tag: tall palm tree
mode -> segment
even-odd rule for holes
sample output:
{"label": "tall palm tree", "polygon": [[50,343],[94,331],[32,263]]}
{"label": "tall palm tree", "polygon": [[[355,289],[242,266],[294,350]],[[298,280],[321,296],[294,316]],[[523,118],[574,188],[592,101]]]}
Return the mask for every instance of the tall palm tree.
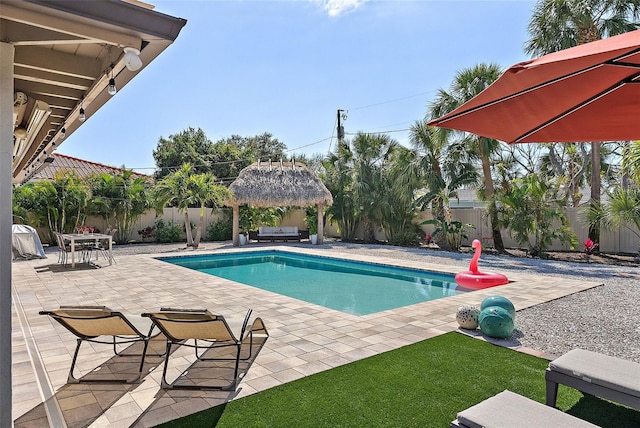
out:
{"label": "tall palm tree", "polygon": [[448,136],[451,131],[444,128],[435,128],[427,126],[427,120],[415,121],[410,130],[410,141],[417,154],[415,161],[417,169],[421,172],[428,191],[417,199],[423,210],[427,205],[431,203],[432,213],[435,218],[444,218],[445,211],[444,202],[447,197],[456,197],[456,191],[466,185],[476,183],[478,179],[478,174],[473,166],[468,152],[463,144],[449,143]]}
{"label": "tall palm tree", "polygon": [[[528,28],[531,38],[525,43],[525,51],[531,55],[538,56],[565,49],[578,45],[617,35],[640,28],[638,21],[640,17],[640,0],[540,0],[535,7]],[[599,143],[591,143],[591,205],[600,204],[601,182],[600,178],[601,170],[601,156]],[[594,224],[590,229],[590,238],[597,243],[599,239],[599,224]]]}
{"label": "tall palm tree", "polygon": [[[205,205],[212,202],[220,204],[230,195],[228,189],[215,183],[215,178],[209,173],[196,174],[194,168],[186,162],[179,170],[167,176],[157,183],[153,191],[153,198],[158,211],[168,205],[173,205],[184,213],[187,245],[196,248],[198,247],[204,223],[204,213]],[[195,242],[192,236],[188,210],[191,205],[200,208],[200,220]]]}
{"label": "tall palm tree", "polygon": [[[500,66],[496,64],[485,64],[481,63],[471,68],[463,69],[457,73],[448,91],[441,89],[437,93],[436,98],[430,105],[430,118],[434,119],[452,111],[459,106],[468,101],[480,93],[498,78],[502,71]],[[484,193],[487,202],[494,244],[497,251],[504,252],[504,245],[496,212],[496,207],[494,199],[494,186],[491,171],[491,155],[498,149],[500,143],[496,140],[471,134],[467,134],[464,139],[469,150],[477,155],[481,162],[485,192]],[[452,136],[460,135],[459,131],[452,134]]]}
{"label": "tall palm tree", "polygon": [[191,198],[189,192],[189,177],[195,172],[190,163],[184,163],[181,168],[160,180],[155,186],[152,193],[152,198],[156,206],[156,210],[160,211],[168,205],[175,206],[178,210],[183,212],[186,232],[187,246],[193,246],[193,240],[188,212],[189,204],[194,202]]}

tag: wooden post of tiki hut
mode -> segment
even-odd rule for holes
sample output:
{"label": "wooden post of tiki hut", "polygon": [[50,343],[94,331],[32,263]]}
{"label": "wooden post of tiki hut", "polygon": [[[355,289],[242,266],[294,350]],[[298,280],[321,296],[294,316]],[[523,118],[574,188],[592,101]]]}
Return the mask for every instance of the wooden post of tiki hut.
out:
{"label": "wooden post of tiki hut", "polygon": [[285,162],[281,161],[276,163],[259,161],[243,169],[229,188],[232,193],[232,199],[227,203],[233,207],[233,246],[239,246],[239,205],[247,205],[258,207],[305,207],[314,205],[318,207],[318,244],[323,243],[323,217],[322,210],[324,206],[331,205],[333,201],[331,193],[317,176],[303,164],[299,162]]}

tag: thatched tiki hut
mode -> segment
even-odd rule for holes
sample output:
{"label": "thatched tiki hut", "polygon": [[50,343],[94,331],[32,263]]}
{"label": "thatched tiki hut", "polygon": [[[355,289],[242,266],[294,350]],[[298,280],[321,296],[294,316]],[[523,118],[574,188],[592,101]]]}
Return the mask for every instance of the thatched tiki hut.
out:
{"label": "thatched tiki hut", "polygon": [[319,178],[302,163],[282,162],[275,163],[269,162],[255,163],[243,169],[236,180],[229,187],[233,195],[229,204],[233,206],[233,246],[239,246],[239,206],[245,204],[257,207],[293,206],[304,207],[317,205],[318,211],[318,244],[323,243],[323,207],[333,203],[332,195]]}

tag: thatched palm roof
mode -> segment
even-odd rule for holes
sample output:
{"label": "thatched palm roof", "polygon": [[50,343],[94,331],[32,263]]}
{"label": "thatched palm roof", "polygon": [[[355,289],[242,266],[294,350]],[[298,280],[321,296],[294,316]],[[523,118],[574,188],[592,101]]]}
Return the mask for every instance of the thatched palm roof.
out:
{"label": "thatched palm roof", "polygon": [[242,205],[246,204],[258,207],[287,206],[297,206],[301,207],[320,204],[325,205],[331,205],[333,201],[331,193],[317,176],[303,164],[298,162],[293,163],[289,162],[259,162],[246,167],[240,172],[238,177],[229,187],[233,194],[232,204]]}

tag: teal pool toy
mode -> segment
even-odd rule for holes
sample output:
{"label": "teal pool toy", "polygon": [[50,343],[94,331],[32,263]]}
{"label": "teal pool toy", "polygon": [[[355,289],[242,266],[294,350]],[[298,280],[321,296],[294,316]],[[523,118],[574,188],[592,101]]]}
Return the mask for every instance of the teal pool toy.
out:
{"label": "teal pool toy", "polygon": [[512,318],[515,320],[515,307],[511,301],[508,298],[498,295],[488,297],[483,300],[480,306],[480,311],[488,307],[495,306],[501,307],[509,312]]}
{"label": "teal pool toy", "polygon": [[514,321],[508,310],[498,306],[490,306],[481,310],[478,319],[481,331],[487,336],[495,338],[507,338],[512,335],[514,328]]}

